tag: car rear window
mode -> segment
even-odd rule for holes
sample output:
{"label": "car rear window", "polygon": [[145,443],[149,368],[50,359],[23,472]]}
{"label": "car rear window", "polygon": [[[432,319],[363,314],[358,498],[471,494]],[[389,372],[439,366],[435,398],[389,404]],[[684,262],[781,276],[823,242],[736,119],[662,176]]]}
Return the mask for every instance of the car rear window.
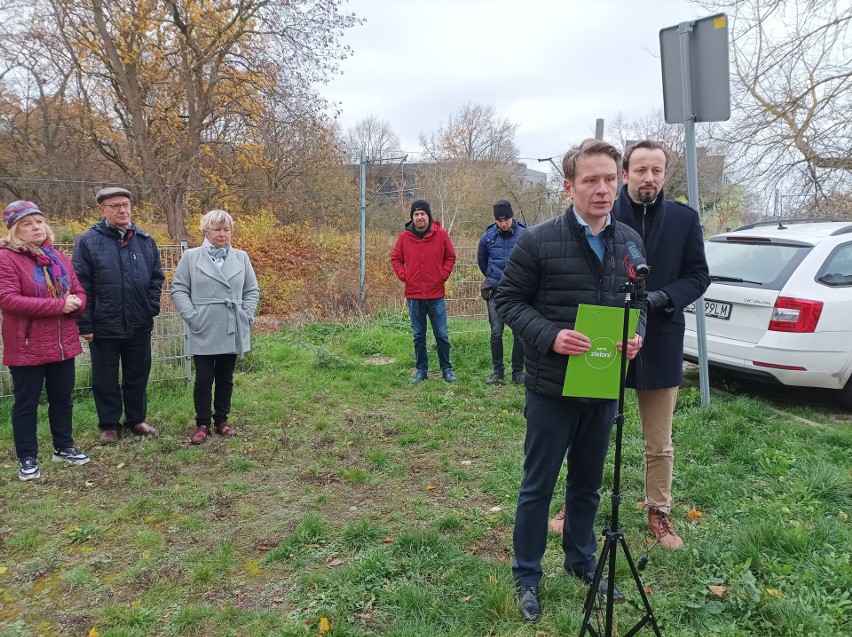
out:
{"label": "car rear window", "polygon": [[731,241],[707,241],[705,245],[710,275],[716,282],[780,290],[810,250],[811,246],[777,244],[765,242]]}

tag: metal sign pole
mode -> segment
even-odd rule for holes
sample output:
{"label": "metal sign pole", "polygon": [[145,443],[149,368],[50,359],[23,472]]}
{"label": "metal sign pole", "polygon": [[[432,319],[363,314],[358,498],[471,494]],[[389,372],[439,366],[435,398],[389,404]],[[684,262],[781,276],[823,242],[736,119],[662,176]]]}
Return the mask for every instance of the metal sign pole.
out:
{"label": "metal sign pole", "polygon": [[366,254],[366,189],[366,150],[362,148],[360,154],[360,244],[359,267],[359,304],[363,311],[366,297],[365,284]]}
{"label": "metal sign pole", "polygon": [[[688,202],[690,207],[700,212],[700,206],[697,170],[697,155],[695,133],[695,110],[693,106],[690,37],[693,30],[693,22],[681,22],[678,27],[681,61],[683,106],[685,134],[685,149],[687,169]],[[697,339],[700,389],[702,406],[708,406],[710,402],[707,349],[706,348],[706,321],[704,311],[704,295],[695,300],[695,312]]]}

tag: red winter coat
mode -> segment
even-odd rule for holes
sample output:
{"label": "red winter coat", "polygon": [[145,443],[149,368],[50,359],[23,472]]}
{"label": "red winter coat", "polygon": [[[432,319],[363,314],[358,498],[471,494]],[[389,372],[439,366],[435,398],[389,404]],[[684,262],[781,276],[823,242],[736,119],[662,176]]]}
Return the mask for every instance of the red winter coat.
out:
{"label": "red winter coat", "polygon": [[397,277],[405,283],[405,297],[409,299],[436,299],[445,297],[444,283],[450,276],[457,258],[449,236],[438,221],[433,221],[431,229],[421,240],[412,232],[413,222],[406,224],[405,229],[399,236],[391,255],[391,262]]}
{"label": "red winter coat", "polygon": [[69,276],[71,284],[70,292],[80,298],[82,305],[73,313],[64,315],[65,298],[36,297],[35,271],[39,268],[34,255],[15,251],[3,244],[0,248],[0,309],[2,313],[3,364],[7,366],[33,366],[66,360],[83,353],[74,316],[80,313],[86,304],[86,295],[75,274],[70,260],[57,249],[56,254]]}

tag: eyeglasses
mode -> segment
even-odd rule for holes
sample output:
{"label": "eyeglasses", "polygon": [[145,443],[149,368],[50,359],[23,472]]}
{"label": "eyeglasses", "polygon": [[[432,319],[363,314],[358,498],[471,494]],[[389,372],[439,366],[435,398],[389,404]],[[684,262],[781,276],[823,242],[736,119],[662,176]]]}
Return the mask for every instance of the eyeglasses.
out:
{"label": "eyeglasses", "polygon": [[115,211],[123,209],[129,210],[131,206],[130,202],[124,202],[126,203],[106,204],[103,207],[111,211]]}

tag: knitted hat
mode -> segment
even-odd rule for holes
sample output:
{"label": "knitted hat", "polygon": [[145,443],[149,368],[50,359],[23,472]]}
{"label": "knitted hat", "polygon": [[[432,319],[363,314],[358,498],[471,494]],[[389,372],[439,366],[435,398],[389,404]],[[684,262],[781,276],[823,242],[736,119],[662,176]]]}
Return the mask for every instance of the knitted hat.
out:
{"label": "knitted hat", "polygon": [[513,210],[510,202],[504,199],[500,199],[493,205],[493,211],[495,220],[514,218]]}
{"label": "knitted hat", "polygon": [[106,199],[117,196],[124,196],[131,199],[131,193],[127,190],[120,187],[107,187],[98,191],[96,195],[96,200],[97,204],[101,204]]}
{"label": "knitted hat", "polygon": [[20,200],[16,200],[7,205],[3,211],[3,220],[8,229],[25,216],[33,214],[44,215],[35,203],[28,201]]}
{"label": "knitted hat", "polygon": [[432,220],[431,210],[429,202],[425,200],[415,200],[411,206],[410,212],[410,216],[413,220],[413,213],[419,210],[425,211],[430,220]]}

